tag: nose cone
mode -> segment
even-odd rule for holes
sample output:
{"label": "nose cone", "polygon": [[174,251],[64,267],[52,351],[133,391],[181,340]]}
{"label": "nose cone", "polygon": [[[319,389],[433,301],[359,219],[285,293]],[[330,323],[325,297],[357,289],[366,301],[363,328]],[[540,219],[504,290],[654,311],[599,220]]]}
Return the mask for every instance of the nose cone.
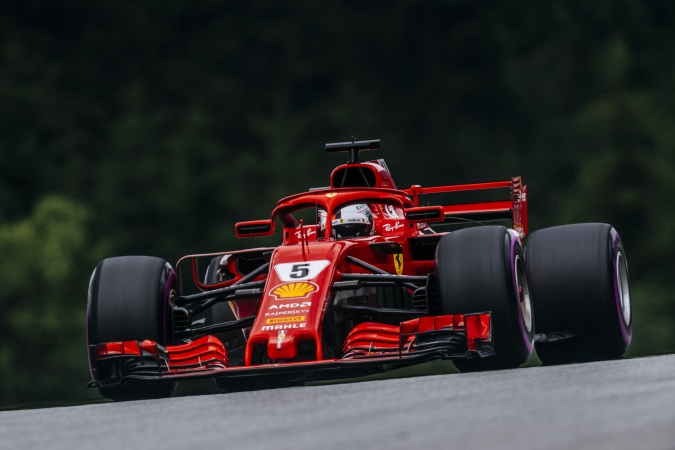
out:
{"label": "nose cone", "polygon": [[[294,360],[299,356],[299,347],[300,342],[310,341],[314,341],[316,337],[314,333],[303,331],[298,332],[297,329],[290,329],[296,332],[290,331],[288,329],[279,329],[276,335],[272,334],[269,337],[267,348],[268,357],[272,360],[277,361],[281,360],[285,361]],[[303,360],[310,359],[320,359],[320,356],[315,353],[310,355],[304,355]],[[313,348],[319,347],[314,344]],[[298,326],[303,325],[298,323]]]}
{"label": "nose cone", "polygon": [[304,253],[300,245],[284,245],[276,249],[272,257],[264,295],[259,304],[256,319],[248,339],[245,360],[246,365],[263,364],[267,362],[290,362],[316,360],[321,360],[323,356],[321,341],[322,324],[334,272],[334,263],[338,258],[343,245],[334,243],[312,243],[310,251]]}

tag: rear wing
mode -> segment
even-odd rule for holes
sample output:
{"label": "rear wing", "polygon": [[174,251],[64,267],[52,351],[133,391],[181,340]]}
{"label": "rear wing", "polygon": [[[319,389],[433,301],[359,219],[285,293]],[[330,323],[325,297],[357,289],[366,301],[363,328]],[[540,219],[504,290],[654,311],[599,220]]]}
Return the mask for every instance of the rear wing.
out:
{"label": "rear wing", "polygon": [[442,205],[445,217],[445,222],[459,222],[474,221],[479,222],[509,220],[512,222],[513,229],[517,231],[522,239],[528,232],[527,207],[527,187],[522,184],[521,177],[515,177],[508,181],[491,182],[446,186],[430,187],[426,188],[416,185],[404,191],[411,196],[415,205],[420,207],[420,196],[427,194],[434,194],[469,191],[496,189],[510,189],[510,200],[447,205]]}

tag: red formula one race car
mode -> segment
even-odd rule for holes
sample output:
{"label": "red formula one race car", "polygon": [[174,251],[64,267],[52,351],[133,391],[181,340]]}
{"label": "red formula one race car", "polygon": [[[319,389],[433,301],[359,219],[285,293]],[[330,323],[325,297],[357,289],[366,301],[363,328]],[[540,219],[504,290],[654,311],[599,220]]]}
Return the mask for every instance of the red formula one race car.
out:
{"label": "red formula one race car", "polygon": [[[597,223],[557,226],[527,234],[527,191],[520,178],[490,183],[398,189],[383,160],[359,162],[359,151],[379,149],[379,140],[326,144],[327,152],[349,152],[350,160],[331,172],[330,186],[280,199],[269,219],[236,223],[236,235],[240,238],[281,234],[282,243],[275,247],[185,256],[173,267],[163,259],[143,256],[118,257],[101,260],[91,276],[87,309],[87,338],[92,387],[113,400],[169,396],[178,381],[211,378],[224,390],[305,383],[305,381],[364,375],[436,359],[451,359],[461,371],[513,368],[527,361],[535,347],[544,364],[620,357],[629,345],[632,329],[628,274],[625,252],[618,234],[610,225]],[[426,206],[429,198],[469,193],[489,196],[491,200]],[[494,225],[495,221],[505,221],[510,226]]]}

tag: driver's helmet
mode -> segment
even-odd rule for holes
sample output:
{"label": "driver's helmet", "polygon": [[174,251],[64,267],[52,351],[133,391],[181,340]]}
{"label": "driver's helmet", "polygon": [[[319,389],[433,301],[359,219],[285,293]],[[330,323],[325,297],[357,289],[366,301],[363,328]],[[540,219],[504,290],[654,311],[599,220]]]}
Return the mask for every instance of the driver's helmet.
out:
{"label": "driver's helmet", "polygon": [[[333,236],[337,238],[348,238],[371,235],[372,230],[372,225],[373,221],[372,214],[369,207],[365,204],[355,204],[341,208],[333,215],[331,223]],[[323,234],[325,228],[326,215],[324,211],[320,216],[320,230]]]}

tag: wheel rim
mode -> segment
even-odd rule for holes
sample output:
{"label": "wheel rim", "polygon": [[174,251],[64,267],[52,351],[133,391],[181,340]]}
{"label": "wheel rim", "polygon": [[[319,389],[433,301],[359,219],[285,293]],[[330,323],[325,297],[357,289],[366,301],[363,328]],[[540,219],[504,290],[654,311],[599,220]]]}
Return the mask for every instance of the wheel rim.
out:
{"label": "wheel rim", "polygon": [[617,254],[616,260],[615,273],[617,278],[616,282],[622,318],[625,325],[628,326],[631,318],[631,310],[630,295],[627,265],[623,254],[619,251]]}
{"label": "wheel rim", "polygon": [[521,316],[523,320],[523,323],[528,333],[532,330],[532,306],[528,282],[522,262],[518,254],[516,257],[515,264],[516,286]]}

